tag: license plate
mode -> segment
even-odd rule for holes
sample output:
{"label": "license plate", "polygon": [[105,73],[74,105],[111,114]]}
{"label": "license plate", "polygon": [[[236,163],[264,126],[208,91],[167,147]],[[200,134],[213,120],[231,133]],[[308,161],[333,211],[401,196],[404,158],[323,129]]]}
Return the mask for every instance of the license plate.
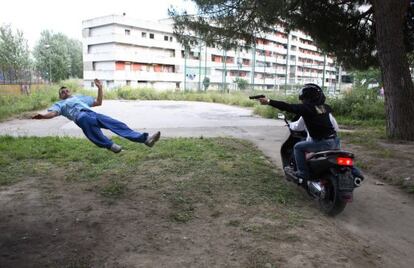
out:
{"label": "license plate", "polygon": [[338,184],[339,190],[352,190],[354,187],[354,180],[352,175],[351,172],[345,172],[347,173],[338,174]]}

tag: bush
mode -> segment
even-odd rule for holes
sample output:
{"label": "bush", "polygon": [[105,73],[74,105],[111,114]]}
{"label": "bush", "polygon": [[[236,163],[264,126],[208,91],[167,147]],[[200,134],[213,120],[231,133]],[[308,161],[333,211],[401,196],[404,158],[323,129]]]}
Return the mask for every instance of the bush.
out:
{"label": "bush", "polygon": [[15,116],[21,113],[31,111],[42,109],[46,107],[52,103],[58,101],[58,86],[43,85],[45,86],[40,89],[33,92],[29,95],[0,95],[0,121],[10,117]]}
{"label": "bush", "polygon": [[370,90],[361,88],[357,88],[347,93],[340,98],[331,98],[327,100],[327,103],[330,104],[334,111],[335,116],[339,116],[353,120],[385,120],[386,117],[384,103],[383,99],[379,98],[377,92],[374,90]]}

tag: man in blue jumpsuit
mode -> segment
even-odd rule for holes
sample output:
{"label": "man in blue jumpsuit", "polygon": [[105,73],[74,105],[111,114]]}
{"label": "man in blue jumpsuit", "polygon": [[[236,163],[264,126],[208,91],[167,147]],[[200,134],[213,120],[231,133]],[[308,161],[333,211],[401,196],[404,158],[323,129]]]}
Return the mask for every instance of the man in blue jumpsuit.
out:
{"label": "man in blue jumpsuit", "polygon": [[74,122],[81,128],[88,139],[99,147],[106,148],[116,153],[122,152],[122,147],[116,144],[102,133],[101,129],[108,129],[120,136],[135,142],[142,143],[150,147],[152,147],[159,139],[161,135],[159,131],[150,136],[146,133],[142,133],[132,130],[125,124],[108,116],[94,112],[90,107],[98,106],[102,105],[103,95],[103,90],[101,82],[96,78],[94,82],[98,89],[97,100],[90,96],[78,95],[72,95],[70,90],[65,87],[61,87],[59,91],[59,97],[61,100],[55,103],[49,108],[47,113],[43,114],[38,114],[32,117],[32,119],[50,119],[60,115],[62,115]]}

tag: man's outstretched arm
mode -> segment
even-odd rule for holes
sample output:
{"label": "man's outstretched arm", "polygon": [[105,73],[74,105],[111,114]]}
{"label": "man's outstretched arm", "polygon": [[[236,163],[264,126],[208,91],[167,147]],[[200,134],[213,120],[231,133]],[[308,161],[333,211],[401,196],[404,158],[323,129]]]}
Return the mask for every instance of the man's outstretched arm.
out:
{"label": "man's outstretched arm", "polygon": [[37,114],[32,117],[32,119],[50,119],[55,117],[58,116],[58,113],[54,111],[50,111],[52,112],[48,112],[44,114]]}
{"label": "man's outstretched arm", "polygon": [[102,105],[103,95],[103,89],[101,81],[97,79],[95,79],[94,82],[98,89],[98,94],[97,98],[94,102],[92,106],[100,106]]}

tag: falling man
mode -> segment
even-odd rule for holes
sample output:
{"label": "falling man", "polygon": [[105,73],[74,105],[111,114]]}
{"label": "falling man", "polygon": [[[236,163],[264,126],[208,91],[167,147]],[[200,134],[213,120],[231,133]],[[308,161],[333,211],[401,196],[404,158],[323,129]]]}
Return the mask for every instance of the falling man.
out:
{"label": "falling man", "polygon": [[102,105],[103,95],[103,90],[102,83],[96,78],[94,82],[98,89],[97,100],[90,96],[78,95],[72,95],[70,89],[62,86],[59,90],[59,96],[60,100],[52,105],[45,114],[37,114],[31,118],[34,119],[50,119],[60,115],[64,116],[78,125],[89,140],[100,147],[106,148],[116,153],[122,152],[122,147],[114,142],[104,135],[101,129],[108,129],[120,136],[135,142],[142,143],[150,147],[152,147],[159,139],[161,134],[159,131],[149,137],[149,133],[140,133],[131,129],[124,123],[103,114],[97,113],[89,108]]}

